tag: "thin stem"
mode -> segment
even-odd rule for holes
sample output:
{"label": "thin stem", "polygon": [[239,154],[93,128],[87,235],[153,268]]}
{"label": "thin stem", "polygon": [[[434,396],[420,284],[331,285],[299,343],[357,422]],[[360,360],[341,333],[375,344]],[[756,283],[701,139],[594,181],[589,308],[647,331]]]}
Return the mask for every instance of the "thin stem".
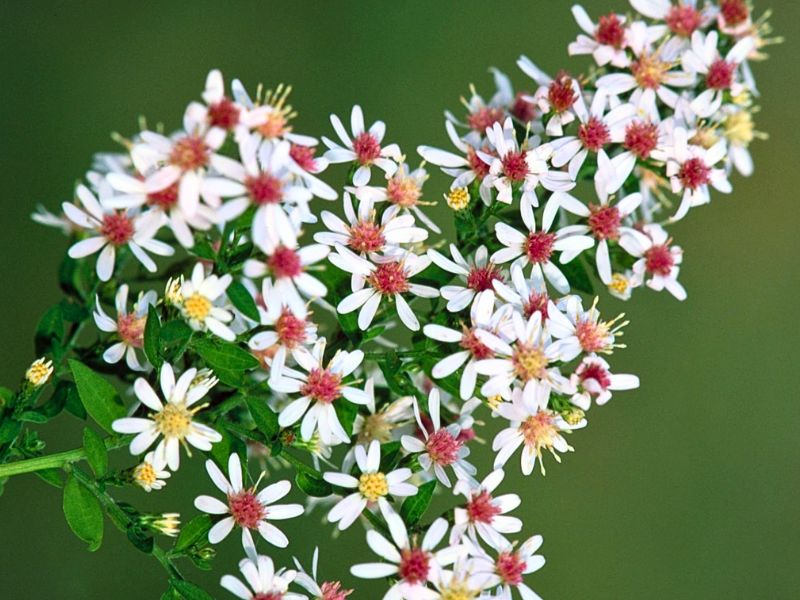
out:
{"label": "thin stem", "polygon": [[[54,468],[60,468],[70,463],[77,462],[86,458],[84,448],[79,448],[71,450],[33,458],[17,461],[5,464],[0,464],[0,479],[22,474]],[[118,448],[128,443],[129,437],[110,437],[105,439],[106,449],[113,449]]]}

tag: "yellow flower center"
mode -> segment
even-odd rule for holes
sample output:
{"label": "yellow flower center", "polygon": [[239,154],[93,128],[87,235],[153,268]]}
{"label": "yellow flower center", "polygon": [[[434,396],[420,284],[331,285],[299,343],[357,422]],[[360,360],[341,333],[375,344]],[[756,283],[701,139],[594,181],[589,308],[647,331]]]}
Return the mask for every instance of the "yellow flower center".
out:
{"label": "yellow flower center", "polygon": [[358,436],[359,442],[368,443],[374,439],[382,443],[391,441],[392,424],[388,422],[383,414],[379,413],[365,416]]}
{"label": "yellow flower center", "polygon": [[578,424],[585,416],[585,412],[578,408],[572,408],[562,413],[562,416],[567,423],[574,426]]}
{"label": "yellow flower center", "polygon": [[468,191],[466,187],[459,187],[450,191],[446,196],[446,202],[450,208],[456,211],[462,210],[468,206],[470,198]]}
{"label": "yellow flower center", "polygon": [[486,399],[486,403],[489,408],[494,411],[498,409],[502,405],[504,401],[501,395],[497,394],[497,395],[490,396]]}
{"label": "yellow flower center", "polygon": [[478,591],[468,588],[465,583],[455,582],[440,590],[440,600],[475,600],[478,596]]}
{"label": "yellow flower center", "polygon": [[690,143],[695,144],[704,148],[709,149],[720,140],[718,136],[713,128],[706,127],[704,128],[700,127],[690,141]]}
{"label": "yellow flower center", "polygon": [[142,487],[152,486],[157,480],[157,475],[152,465],[146,461],[137,466],[134,472],[135,481]]}
{"label": "yellow flower center", "polygon": [[358,489],[362,496],[371,502],[377,501],[378,499],[387,495],[389,491],[389,487],[386,477],[383,473],[377,472],[375,473],[365,473],[360,476]]}
{"label": "yellow flower center", "polygon": [[746,147],[755,138],[754,123],[751,114],[744,110],[740,110],[729,115],[724,122],[724,127],[725,135],[732,144]]}
{"label": "yellow flower center", "polygon": [[162,410],[153,416],[158,431],[167,438],[177,438],[181,440],[186,437],[190,430],[192,414],[184,404],[179,404],[167,403]]}
{"label": "yellow flower center", "polygon": [[187,317],[192,320],[203,321],[207,318],[212,308],[212,304],[210,300],[204,296],[198,293],[194,293],[193,295],[186,299],[183,304],[184,311]]}
{"label": "yellow flower center", "polygon": [[521,380],[526,381],[542,377],[549,361],[540,347],[517,343],[512,359],[515,373]]}
{"label": "yellow flower center", "polygon": [[613,273],[611,282],[607,285],[609,289],[619,294],[624,294],[628,290],[630,283],[628,279],[623,274],[617,273]]}
{"label": "yellow flower center", "polygon": [[46,361],[42,358],[35,361],[26,372],[25,376],[27,381],[33,386],[38,387],[47,382],[53,371],[53,365],[52,361]]}

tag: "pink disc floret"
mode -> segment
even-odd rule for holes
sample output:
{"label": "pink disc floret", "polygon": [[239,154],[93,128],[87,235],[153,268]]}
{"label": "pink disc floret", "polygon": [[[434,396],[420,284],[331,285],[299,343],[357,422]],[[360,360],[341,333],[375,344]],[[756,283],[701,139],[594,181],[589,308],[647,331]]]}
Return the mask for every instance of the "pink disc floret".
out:
{"label": "pink disc floret", "polygon": [[482,490],[470,498],[465,506],[470,523],[480,523],[491,524],[494,518],[501,513],[500,507],[494,503],[491,495],[488,491]]}
{"label": "pink disc floret", "polygon": [[256,529],[259,525],[266,515],[266,508],[260,503],[253,489],[247,489],[228,496],[228,502],[230,513],[237,525],[244,528],[251,529]]}
{"label": "pink disc floret", "polygon": [[267,266],[276,278],[292,278],[301,274],[303,270],[300,257],[294,249],[284,246],[278,246],[267,259]]}
{"label": "pink disc floret", "polygon": [[341,376],[327,369],[315,368],[310,371],[306,381],[301,388],[300,393],[304,396],[308,396],[313,400],[327,404],[331,404],[336,400],[341,397]]}
{"label": "pink disc floret", "polygon": [[448,466],[454,463],[458,460],[458,454],[463,444],[446,429],[442,428],[431,434],[425,444],[427,452],[433,462],[441,466]]}
{"label": "pink disc floret", "polygon": [[100,232],[110,243],[116,246],[120,246],[126,244],[132,239],[135,230],[133,222],[126,214],[120,212],[116,212],[104,216]]}
{"label": "pink disc floret", "polygon": [[369,165],[376,159],[380,157],[381,147],[377,139],[370,132],[363,132],[353,139],[353,150],[356,155],[358,163],[362,165]]}

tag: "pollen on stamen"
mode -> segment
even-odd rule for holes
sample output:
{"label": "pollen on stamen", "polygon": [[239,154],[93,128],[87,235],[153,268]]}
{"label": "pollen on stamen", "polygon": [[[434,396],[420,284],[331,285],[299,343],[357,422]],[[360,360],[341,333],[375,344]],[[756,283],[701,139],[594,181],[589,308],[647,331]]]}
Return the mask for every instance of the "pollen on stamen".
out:
{"label": "pollen on stamen", "polygon": [[646,251],[645,256],[645,268],[648,273],[665,277],[669,275],[674,267],[675,261],[668,245],[655,245]]}
{"label": "pollen on stamen", "polygon": [[611,46],[618,49],[622,48],[624,43],[625,31],[624,25],[617,15],[612,13],[608,15],[600,17],[595,34],[595,38],[598,43]]}
{"label": "pollen on stamen", "polygon": [[687,160],[679,169],[678,177],[683,186],[691,190],[695,190],[704,185],[708,184],[710,181],[711,168],[701,159],[696,157]]}
{"label": "pollen on stamen", "polygon": [[541,347],[517,342],[511,359],[515,375],[521,380],[525,382],[535,379],[542,379],[546,374],[546,369],[549,363],[548,359],[545,355]]}
{"label": "pollen on stamen", "polygon": [[442,428],[431,434],[425,443],[426,449],[433,462],[441,466],[448,466],[454,463],[458,460],[458,453],[463,444],[446,429]]}
{"label": "pollen on stamen", "polygon": [[737,65],[735,63],[726,61],[722,59],[716,59],[709,67],[706,77],[706,85],[709,89],[718,90],[725,90],[730,89],[733,83],[735,70]]}
{"label": "pollen on stamen", "polygon": [[273,204],[278,203],[282,200],[283,194],[281,181],[268,173],[262,173],[258,175],[246,178],[244,184],[253,203],[257,205]]}
{"label": "pollen on stamen", "polygon": [[369,276],[368,281],[371,286],[381,294],[389,296],[408,291],[409,287],[408,279],[403,264],[397,260],[392,262],[382,263],[377,265],[375,271]]}
{"label": "pollen on stamen", "polygon": [[466,505],[466,510],[470,522],[475,523],[480,523],[491,524],[495,516],[501,514],[501,510],[499,506],[493,502],[493,498],[488,491],[483,490],[471,496]]}
{"label": "pollen on stamen", "polygon": [[523,181],[527,177],[529,170],[525,152],[520,151],[518,152],[509,152],[503,157],[502,162],[503,174],[509,179],[516,182]]}
{"label": "pollen on stamen", "polygon": [[749,8],[744,0],[720,0],[719,5],[720,13],[726,24],[730,26],[737,26],[747,21],[750,17]]}
{"label": "pollen on stamen", "polygon": [[497,574],[503,583],[512,586],[517,586],[521,584],[523,580],[523,574],[526,567],[526,563],[520,559],[519,555],[514,552],[507,551],[501,553],[496,560],[496,568]]}
{"label": "pollen on stamen", "polygon": [[589,362],[581,365],[576,372],[582,382],[588,379],[595,381],[600,388],[604,390],[608,388],[611,384],[611,377],[608,371],[600,364],[596,362]]}
{"label": "pollen on stamen", "polygon": [[313,146],[305,146],[297,144],[291,144],[289,154],[292,159],[304,170],[310,172],[316,172],[317,168],[315,149]]}
{"label": "pollen on stamen", "polygon": [[502,123],[505,117],[505,113],[502,108],[482,107],[471,113],[467,117],[467,123],[471,129],[483,134],[487,128],[492,127],[494,123]]}
{"label": "pollen on stamen", "polygon": [[371,219],[369,220],[360,220],[350,227],[347,245],[355,251],[361,253],[377,252],[385,246],[385,238],[383,232],[383,228]]}
{"label": "pollen on stamen", "polygon": [[479,339],[476,334],[474,329],[467,329],[465,326],[462,338],[459,343],[462,348],[468,351],[475,360],[479,360],[488,359],[494,357],[494,352]]}
{"label": "pollen on stamen", "polygon": [[276,321],[274,327],[279,339],[279,343],[291,350],[305,342],[307,337],[306,330],[307,324],[305,320],[296,316],[288,307],[285,307]]}
{"label": "pollen on stamen", "polygon": [[326,581],[321,584],[320,589],[322,594],[319,600],[345,600],[354,591],[351,589],[344,589],[339,581]]}
{"label": "pollen on stamen", "polygon": [[631,71],[639,87],[645,89],[658,89],[661,85],[667,72],[668,72],[671,64],[661,61],[653,54],[642,53],[638,60],[634,61],[631,65]]}
{"label": "pollen on stamen", "polygon": [[177,181],[171,185],[161,190],[147,194],[146,201],[148,205],[157,207],[163,210],[169,210],[177,204],[179,196],[179,185]]}
{"label": "pollen on stamen", "polygon": [[532,101],[525,99],[531,95],[527,92],[517,92],[513,103],[510,109],[510,113],[520,121],[524,123],[527,123],[531,121],[536,117],[537,111],[536,105]]}
{"label": "pollen on stamen", "polygon": [[252,529],[258,528],[260,522],[266,515],[266,510],[252,489],[247,489],[228,496],[228,501],[230,512],[236,524],[243,528]]}
{"label": "pollen on stamen", "polygon": [[388,180],[386,191],[388,201],[401,207],[408,208],[417,205],[422,194],[422,190],[416,181],[411,177],[399,173]]}
{"label": "pollen on stamen", "polygon": [[551,83],[548,90],[548,100],[554,112],[559,114],[565,112],[573,106],[578,97],[572,85],[572,81],[569,75],[562,71]]}
{"label": "pollen on stamen", "polygon": [[110,243],[116,246],[120,246],[126,244],[132,239],[135,229],[132,220],[126,216],[126,214],[120,212],[116,212],[104,216],[100,232]]}
{"label": "pollen on stamen", "polygon": [[284,246],[278,246],[268,258],[266,262],[268,267],[273,274],[275,278],[292,278],[301,274],[303,270],[300,257],[294,249]]}
{"label": "pollen on stamen", "polygon": [[208,118],[210,126],[219,127],[226,130],[232,129],[239,123],[240,110],[238,106],[227,97],[223,97],[220,101],[213,104],[208,107]]}
{"label": "pollen on stamen", "polygon": [[654,123],[646,121],[637,121],[628,125],[625,132],[624,147],[642,160],[648,159],[658,143],[658,126]]}
{"label": "pollen on stamen", "polygon": [[133,313],[123,315],[119,315],[117,321],[117,332],[121,339],[127,344],[134,347],[139,348],[143,347],[144,330],[145,328],[147,317],[145,316],[140,317]]}
{"label": "pollen on stamen", "polygon": [[190,135],[182,138],[175,143],[172,150],[169,158],[170,162],[185,171],[200,169],[208,164],[209,158],[209,152],[204,140],[200,136]]}
{"label": "pollen on stamen", "polygon": [[523,313],[527,320],[529,318],[536,312],[541,314],[543,323],[548,317],[548,309],[549,297],[546,292],[540,293],[532,291],[527,298],[523,298]]}
{"label": "pollen on stamen", "polygon": [[[467,151],[467,160],[471,169],[478,179],[478,180],[482,180],[490,173],[490,166],[477,154],[476,150],[471,147],[469,147]],[[486,147],[481,151],[491,155],[492,153]]]}

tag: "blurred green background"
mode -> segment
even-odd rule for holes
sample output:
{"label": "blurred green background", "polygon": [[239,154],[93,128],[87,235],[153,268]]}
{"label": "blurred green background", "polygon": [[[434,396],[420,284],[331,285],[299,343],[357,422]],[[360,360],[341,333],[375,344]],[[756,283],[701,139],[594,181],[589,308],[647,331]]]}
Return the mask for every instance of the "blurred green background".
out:
{"label": "blurred green background", "polygon": [[[686,253],[681,278],[690,295],[683,305],[667,295],[643,292],[626,305],[604,296],[604,311],[625,310],[632,321],[625,334],[629,349],[615,354],[615,370],[640,374],[641,390],[619,394],[607,408],[591,410],[590,428],[571,438],[576,450],[559,466],[551,462],[547,477],[508,478],[522,492],[526,533],[543,533],[547,566],[529,581],[545,599],[606,598],[800,598],[800,435],[800,395],[797,382],[799,322],[795,314],[800,240],[797,231],[797,40],[800,35],[800,4],[775,0],[773,24],[790,42],[772,49],[772,61],[754,66],[763,96],[757,125],[772,138],[751,146],[758,167],[753,179],[734,178],[736,192],[694,212],[673,231]],[[28,215],[39,201],[53,209],[69,197],[95,151],[115,149],[108,132],[133,133],[139,115],[177,127],[185,104],[200,95],[207,70],[215,66],[249,85],[292,82],[298,132],[329,135],[328,113],[345,114],[356,101],[364,107],[368,122],[381,117],[388,122],[388,137],[411,154],[418,143],[447,146],[441,110],[454,107],[471,82],[490,94],[490,64],[510,73],[517,84],[527,84],[513,63],[524,52],[551,72],[563,66],[579,71],[587,62],[566,58],[566,45],[577,33],[567,2],[543,0],[516,2],[325,2],[4,2],[0,4],[0,178],[3,233],[0,237],[0,383],[14,386],[32,359],[32,332],[41,313],[59,299],[54,270],[67,245],[59,233],[33,224]],[[103,547],[92,556],[69,531],[61,514],[59,493],[32,475],[11,479],[0,501],[0,598],[158,598],[165,587],[160,568],[108,526]],[[322,545],[322,573],[351,580],[342,567],[369,556],[357,527],[333,542],[316,514],[288,525],[293,551],[309,562],[312,540]],[[162,494],[135,495],[137,507],[194,514],[190,498],[210,487],[198,460],[187,464]],[[238,541],[230,538],[222,547],[215,572],[195,576],[217,597],[230,597],[215,584],[223,573],[235,571]],[[79,427],[65,419],[44,432],[53,451],[79,446]],[[593,17],[626,6],[620,0],[583,2]],[[429,198],[440,198],[442,178],[433,178],[426,187]],[[376,598],[376,593],[360,592],[354,598]]]}

